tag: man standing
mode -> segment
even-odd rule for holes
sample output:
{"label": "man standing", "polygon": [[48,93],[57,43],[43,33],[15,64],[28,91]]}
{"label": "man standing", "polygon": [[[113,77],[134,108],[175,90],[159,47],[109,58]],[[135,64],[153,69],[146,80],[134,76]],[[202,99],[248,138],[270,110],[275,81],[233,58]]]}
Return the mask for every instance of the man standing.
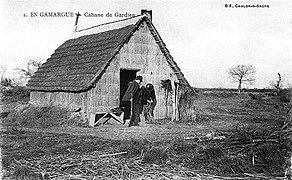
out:
{"label": "man standing", "polygon": [[130,82],[126,91],[122,99],[124,101],[131,101],[131,116],[130,120],[129,127],[134,126],[139,126],[139,122],[141,122],[140,116],[141,102],[140,97],[139,96],[141,88],[140,87],[143,80],[142,76],[137,76],[135,80]]}

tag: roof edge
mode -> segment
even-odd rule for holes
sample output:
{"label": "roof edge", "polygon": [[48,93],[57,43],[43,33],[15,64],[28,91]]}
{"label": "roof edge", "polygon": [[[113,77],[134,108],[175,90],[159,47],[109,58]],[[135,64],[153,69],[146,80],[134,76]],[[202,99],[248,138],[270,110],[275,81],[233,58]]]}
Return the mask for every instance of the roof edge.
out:
{"label": "roof edge", "polygon": [[132,25],[137,24],[135,23],[147,15],[144,14],[143,15],[139,15],[128,18],[110,22],[105,23],[97,25],[82,29],[72,33],[69,39],[74,39],[87,35],[95,34],[104,32],[116,29],[122,28],[126,26],[131,24]]}
{"label": "roof edge", "polygon": [[[161,44],[164,46],[159,46],[159,47],[163,53],[172,69],[179,72],[183,78],[183,83],[180,83],[187,85],[191,90],[192,88],[190,84],[189,84],[187,80],[184,76],[180,69],[177,65],[173,58],[170,54],[168,49],[167,49],[165,44],[162,39],[160,35],[156,29],[154,25],[149,18],[145,15],[137,21],[134,28],[125,39],[118,47],[111,57],[104,65],[99,72],[97,72],[95,77],[90,81],[89,85],[93,87],[95,87],[97,80],[97,79],[101,77],[106,70],[110,63],[115,57],[119,52],[126,42],[128,42],[133,34],[138,28],[143,21],[146,21],[147,26],[151,25],[151,26],[157,35],[156,37],[158,37],[161,42]],[[151,35],[155,38],[154,34],[153,34],[150,29]],[[161,49],[164,48],[165,50]],[[166,53],[167,51],[167,55]]]}
{"label": "roof edge", "polygon": [[[151,25],[151,26],[155,32],[156,34],[156,36],[159,40],[163,46],[159,46],[161,50],[167,59],[169,64],[173,69],[178,71],[181,75],[183,78],[184,83],[180,83],[183,84],[185,84],[192,89],[192,87],[188,82],[181,70],[177,65],[166,46],[166,45],[163,41],[159,33],[150,19],[146,16],[145,18],[147,22],[147,25]],[[153,34],[152,35],[155,39],[155,34]],[[164,48],[165,50],[165,51],[161,49]],[[175,69],[176,68],[178,69]]]}
{"label": "roof edge", "polygon": [[129,18],[118,20],[105,23],[97,25],[82,29],[76,31],[77,33],[80,32],[88,30],[94,28],[110,24],[124,21],[135,18],[141,16],[141,17],[146,15],[136,15],[138,16],[134,16]]}

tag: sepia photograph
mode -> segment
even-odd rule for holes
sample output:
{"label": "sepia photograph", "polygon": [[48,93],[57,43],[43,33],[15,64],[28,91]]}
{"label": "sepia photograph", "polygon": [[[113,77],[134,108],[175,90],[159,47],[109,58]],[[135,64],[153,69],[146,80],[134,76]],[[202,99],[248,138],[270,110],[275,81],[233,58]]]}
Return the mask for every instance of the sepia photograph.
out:
{"label": "sepia photograph", "polygon": [[1,89],[0,116],[1,143],[0,150],[0,179],[9,180],[97,180],[101,179],[140,180],[291,180],[292,176],[292,1],[286,1],[216,0],[212,1],[166,0],[84,0],[24,0],[16,1],[2,0],[0,4],[0,37],[1,41],[0,62]]}

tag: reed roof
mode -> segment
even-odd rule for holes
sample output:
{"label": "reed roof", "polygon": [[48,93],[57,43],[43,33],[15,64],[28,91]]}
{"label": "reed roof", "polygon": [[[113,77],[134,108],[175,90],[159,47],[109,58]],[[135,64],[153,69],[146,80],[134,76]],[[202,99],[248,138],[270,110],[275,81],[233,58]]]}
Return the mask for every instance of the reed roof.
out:
{"label": "reed roof", "polygon": [[142,21],[146,21],[152,34],[165,56],[171,68],[173,68],[181,83],[189,85],[187,81],[175,62],[152,23],[145,15],[137,16],[136,17],[97,26],[76,32],[72,38],[68,40],[58,47],[48,60],[41,66],[29,81],[27,86],[32,90],[41,91],[56,91],[79,92],[90,90],[103,74],[111,61],[125,43],[130,39],[132,35],[138,28]]}

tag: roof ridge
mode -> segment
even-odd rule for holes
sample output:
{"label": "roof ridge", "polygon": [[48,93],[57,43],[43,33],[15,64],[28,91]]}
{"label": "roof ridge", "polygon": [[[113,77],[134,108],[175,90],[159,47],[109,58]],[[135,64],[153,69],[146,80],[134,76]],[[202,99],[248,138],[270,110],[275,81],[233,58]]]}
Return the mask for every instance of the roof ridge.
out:
{"label": "roof ridge", "polygon": [[124,19],[114,21],[101,24],[89,27],[89,28],[82,29],[75,32],[80,32],[84,31],[98,27],[106,25],[115,23],[125,21],[131,19],[136,18],[140,16],[143,17],[141,16],[146,16],[144,14],[142,15],[132,16],[132,17]]}

